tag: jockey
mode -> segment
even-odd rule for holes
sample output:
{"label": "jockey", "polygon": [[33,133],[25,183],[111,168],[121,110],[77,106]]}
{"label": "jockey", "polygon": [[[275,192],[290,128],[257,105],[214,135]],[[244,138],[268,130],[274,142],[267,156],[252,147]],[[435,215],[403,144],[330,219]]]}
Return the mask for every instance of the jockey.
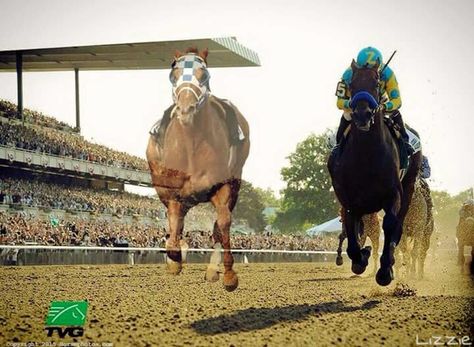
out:
{"label": "jockey", "polygon": [[[397,80],[394,73],[389,66],[384,65],[381,52],[375,48],[371,47],[366,47],[359,52],[356,62],[359,67],[367,66],[372,67],[379,63],[379,70],[383,71],[380,77],[381,85],[381,96],[382,98],[381,105],[383,112],[387,113],[396,125],[400,128],[400,132],[408,150],[411,155],[412,147],[409,143],[408,137],[402,117],[399,110],[402,104]],[[353,71],[350,66],[342,76],[341,80],[338,84],[336,93],[337,99],[337,107],[343,111],[343,115],[340,122],[336,137],[337,144],[339,144],[343,136],[345,130],[351,122],[352,110],[350,106],[350,100],[351,96],[349,90]]]}

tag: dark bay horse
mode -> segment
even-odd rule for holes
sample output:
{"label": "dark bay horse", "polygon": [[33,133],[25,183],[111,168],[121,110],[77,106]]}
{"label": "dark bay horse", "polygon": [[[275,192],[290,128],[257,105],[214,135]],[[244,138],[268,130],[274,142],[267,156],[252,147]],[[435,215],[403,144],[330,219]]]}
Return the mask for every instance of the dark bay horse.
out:
{"label": "dark bay horse", "polygon": [[[177,52],[175,56],[175,62],[180,62],[185,64],[174,64],[170,76],[175,81],[173,89],[174,103],[168,110],[171,118],[161,144],[155,135],[150,136],[146,153],[152,177],[152,181],[160,199],[167,208],[169,227],[169,236],[166,246],[169,273],[179,274],[182,268],[182,259],[180,245],[185,217],[190,208],[200,203],[211,201],[216,210],[217,219],[214,225],[213,236],[215,250],[205,278],[210,281],[218,281],[218,265],[220,258],[220,245],[224,247],[224,286],[230,292],[238,287],[238,278],[233,269],[233,257],[231,253],[230,232],[232,211],[237,201],[240,187],[242,170],[250,149],[248,123],[236,107],[228,102],[218,99],[209,93],[207,65],[207,50],[188,49],[185,54]],[[232,145],[227,120],[229,109],[233,111],[243,135],[241,142],[237,145]],[[184,71],[197,60],[196,68]],[[199,81],[205,81],[207,86]],[[187,73],[187,78],[182,77]]]}
{"label": "dark bay horse", "polygon": [[380,259],[381,266],[376,275],[376,280],[379,285],[386,286],[393,280],[393,266],[395,262],[395,249],[401,238],[403,222],[413,193],[414,183],[421,165],[421,151],[411,157],[408,169],[402,181],[400,179],[400,171],[399,148],[396,141],[384,120],[383,110],[379,106],[381,96],[379,90],[380,77],[379,66],[369,67],[358,67],[354,60],[351,64],[353,75],[350,85],[352,114],[351,131],[346,141],[343,151],[330,156],[328,166],[335,192],[344,210],[345,215],[344,224],[348,239],[347,253],[352,262],[352,271],[357,274],[363,273],[367,267],[372,247],[368,246],[361,249],[359,238],[363,229],[362,216],[384,210],[385,214],[383,221],[384,239],[383,253]]}

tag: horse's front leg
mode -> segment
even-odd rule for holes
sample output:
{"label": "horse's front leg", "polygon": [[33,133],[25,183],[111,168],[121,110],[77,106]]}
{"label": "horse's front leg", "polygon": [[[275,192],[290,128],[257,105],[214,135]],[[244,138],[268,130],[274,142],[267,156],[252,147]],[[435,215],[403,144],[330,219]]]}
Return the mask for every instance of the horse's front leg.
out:
{"label": "horse's front leg", "polygon": [[365,270],[368,264],[368,260],[370,256],[371,248],[370,246],[365,247],[361,250],[359,242],[359,237],[361,229],[363,228],[361,220],[361,216],[356,216],[351,211],[347,211],[345,216],[346,216],[344,223],[348,241],[347,253],[349,257],[352,261],[352,266],[351,268],[353,272],[358,275],[362,274]]}
{"label": "horse's front leg", "polygon": [[383,220],[384,242],[383,252],[379,262],[381,266],[376,275],[376,282],[383,287],[389,285],[394,278],[393,270],[392,268],[395,263],[395,255],[396,247],[400,241],[402,234],[402,225],[397,215],[400,204],[400,194],[398,194],[394,200],[388,207],[384,209],[385,215]]}
{"label": "horse's front leg", "polygon": [[205,275],[205,279],[210,282],[215,282],[219,280],[219,265],[221,262],[222,236],[218,226],[217,221],[214,224],[212,237],[213,241],[213,247],[214,249],[211,255],[210,262],[207,268],[206,274]]}
{"label": "horse's front leg", "polygon": [[231,217],[231,211],[235,203],[237,193],[232,189],[231,184],[226,184],[221,187],[211,199],[211,201],[215,207],[217,212],[217,219],[216,224],[221,236],[222,244],[224,251],[224,286],[227,291],[234,291],[238,286],[238,279],[237,275],[233,269],[234,260],[231,251],[230,235]]}
{"label": "horse's front leg", "polygon": [[180,241],[182,232],[184,225],[184,218],[187,212],[187,208],[180,202],[174,200],[168,201],[168,207],[169,237],[166,243],[167,261],[168,269],[169,273],[177,275],[181,272],[182,268],[182,255],[180,247]]}

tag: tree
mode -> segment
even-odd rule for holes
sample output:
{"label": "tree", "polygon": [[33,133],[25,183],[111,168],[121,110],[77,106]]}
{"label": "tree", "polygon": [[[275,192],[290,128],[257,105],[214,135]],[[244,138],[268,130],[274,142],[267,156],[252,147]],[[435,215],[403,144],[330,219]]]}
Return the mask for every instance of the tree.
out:
{"label": "tree", "polygon": [[280,205],[280,201],[276,196],[274,191],[270,188],[263,189],[258,187],[255,188],[259,195],[261,196],[263,204],[267,207],[273,207],[278,208]]}
{"label": "tree", "polygon": [[277,215],[275,222],[275,226],[282,231],[294,231],[301,230],[305,225],[319,223],[323,222],[337,215],[339,206],[336,202],[335,195],[331,188],[331,181],[327,167],[327,159],[330,151],[327,145],[327,132],[320,135],[312,134],[297,145],[295,152],[291,153],[288,158],[290,166],[282,168],[281,173],[283,179],[286,183],[286,188],[282,191],[283,195],[281,210]]}
{"label": "tree", "polygon": [[431,192],[434,208],[434,218],[439,230],[442,232],[450,233],[454,235],[459,218],[459,212],[464,202],[472,196],[472,192],[470,189],[453,196],[445,191],[433,191]]}
{"label": "tree", "polygon": [[238,201],[236,205],[234,210],[233,215],[235,219],[239,219],[246,220],[249,226],[257,232],[262,232],[265,226],[265,221],[262,212],[265,208],[264,201],[261,194],[261,189],[253,187],[252,183],[242,180]]}

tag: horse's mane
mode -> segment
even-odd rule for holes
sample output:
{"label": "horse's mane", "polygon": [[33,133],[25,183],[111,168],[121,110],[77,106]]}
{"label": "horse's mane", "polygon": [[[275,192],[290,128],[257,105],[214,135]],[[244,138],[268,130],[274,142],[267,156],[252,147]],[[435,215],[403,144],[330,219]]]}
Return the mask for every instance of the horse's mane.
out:
{"label": "horse's mane", "polygon": [[191,46],[193,47],[188,47],[185,52],[185,54],[190,53],[199,54],[198,48],[195,46]]}
{"label": "horse's mane", "polygon": [[179,52],[181,51],[176,51],[175,58],[175,59],[178,58],[183,55],[191,53],[192,54],[194,54],[202,58],[207,65],[207,63],[208,49],[206,48],[200,52],[198,48],[195,46],[191,46],[187,48],[184,53]]}

